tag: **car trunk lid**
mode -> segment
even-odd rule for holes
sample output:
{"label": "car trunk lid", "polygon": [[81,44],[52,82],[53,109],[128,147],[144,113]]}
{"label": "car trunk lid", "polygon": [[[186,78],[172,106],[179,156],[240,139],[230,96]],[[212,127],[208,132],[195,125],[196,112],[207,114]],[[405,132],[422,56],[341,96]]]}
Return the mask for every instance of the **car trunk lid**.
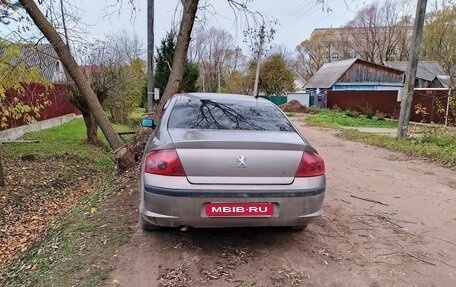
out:
{"label": "car trunk lid", "polygon": [[216,130],[170,129],[169,132],[189,182],[195,184],[289,184],[293,182],[295,173],[299,165],[302,153],[306,145],[299,135],[294,132],[268,132],[260,131]]}

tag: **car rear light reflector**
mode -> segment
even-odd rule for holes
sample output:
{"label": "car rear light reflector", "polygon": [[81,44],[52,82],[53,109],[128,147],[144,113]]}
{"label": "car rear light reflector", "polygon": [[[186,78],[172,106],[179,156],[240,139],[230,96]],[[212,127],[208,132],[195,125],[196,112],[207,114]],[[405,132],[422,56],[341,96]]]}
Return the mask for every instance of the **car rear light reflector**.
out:
{"label": "car rear light reflector", "polygon": [[177,153],[175,149],[168,149],[164,150],[153,150],[148,152],[145,157],[144,164],[145,164],[144,169],[146,173],[162,175],[173,176],[184,176],[185,173]]}
{"label": "car rear light reflector", "polygon": [[301,160],[300,164],[296,173],[295,177],[310,177],[324,175],[325,173],[325,166],[324,161],[321,156],[314,152],[305,152],[304,150]]}

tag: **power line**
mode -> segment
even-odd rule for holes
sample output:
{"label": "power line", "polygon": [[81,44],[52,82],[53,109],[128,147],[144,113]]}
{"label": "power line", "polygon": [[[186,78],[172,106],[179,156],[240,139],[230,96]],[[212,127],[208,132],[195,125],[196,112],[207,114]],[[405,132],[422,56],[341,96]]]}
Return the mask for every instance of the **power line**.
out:
{"label": "power line", "polygon": [[287,12],[286,12],[279,17],[280,18],[288,17],[292,17],[294,16],[301,11],[304,7],[304,6],[308,6],[308,4],[310,4],[315,0],[308,0],[301,2],[299,5],[292,9]]}
{"label": "power line", "polygon": [[289,21],[289,22],[284,24],[284,26],[289,26],[294,25],[304,20],[305,20],[305,18],[311,15],[317,11],[318,10],[318,6],[319,4],[315,2],[312,6],[305,10],[300,12],[299,14]]}

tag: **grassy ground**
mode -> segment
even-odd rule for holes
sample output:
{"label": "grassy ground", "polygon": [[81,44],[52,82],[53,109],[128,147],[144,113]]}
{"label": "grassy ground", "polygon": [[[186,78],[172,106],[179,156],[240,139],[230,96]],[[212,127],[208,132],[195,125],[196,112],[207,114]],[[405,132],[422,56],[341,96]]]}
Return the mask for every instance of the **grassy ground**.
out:
{"label": "grassy ground", "polygon": [[[37,140],[37,143],[14,143],[5,145],[1,153],[7,156],[21,156],[25,154],[34,154],[59,155],[71,153],[78,154],[78,156],[99,160],[101,165],[107,164],[107,154],[102,154],[99,152],[100,148],[86,143],[86,132],[83,120],[81,119],[76,119],[72,121],[56,127],[26,134],[23,138],[25,140]],[[135,129],[127,125],[114,124],[114,129],[119,132],[124,131],[131,131]],[[100,130],[97,135],[101,141],[106,143],[106,140]],[[107,147],[101,147],[107,152]]]}
{"label": "grassy ground", "polygon": [[146,109],[144,108],[136,108],[132,113],[129,118],[131,122],[135,124],[139,124],[140,120],[144,118],[144,113],[146,113]]}
{"label": "grassy ground", "polygon": [[362,142],[368,144],[385,148],[392,150],[403,152],[410,155],[428,159],[448,167],[456,167],[456,135],[442,131],[437,133],[435,132],[425,132],[421,134],[416,138],[400,141],[395,138],[383,135],[376,135],[369,133],[364,133],[354,130],[344,130],[338,135],[347,139]]}
{"label": "grassy ground", "polygon": [[309,115],[306,119],[307,123],[315,125],[326,126],[330,127],[341,126],[373,127],[384,128],[393,128],[397,127],[397,122],[395,121],[385,119],[382,115],[378,115],[381,117],[376,117],[372,114],[372,118],[367,118],[363,116],[358,113],[351,111],[347,111],[324,109],[317,109],[315,114]]}
{"label": "grassy ground", "polygon": [[[132,195],[122,193],[122,189],[131,181],[135,182],[136,172],[128,175],[132,178],[117,176],[112,156],[105,147],[95,147],[85,143],[85,130],[82,120],[76,120],[61,126],[26,135],[25,139],[39,140],[39,143],[25,143],[0,145],[0,151],[4,163],[7,186],[0,189],[0,263],[0,286],[99,286],[105,278],[116,255],[116,248],[128,240],[131,213],[115,210],[113,206],[122,206],[126,196]],[[126,210],[134,210],[134,207],[128,206]],[[28,155],[34,155],[31,159],[26,159]]]}
{"label": "grassy ground", "polygon": [[[450,129],[445,129],[441,126],[411,125],[409,129],[410,135],[408,139],[404,141],[400,141],[390,136],[361,132],[354,130],[341,130],[339,136],[348,139],[403,152],[410,155],[428,159],[448,167],[456,167],[456,133]],[[348,112],[337,110],[330,110],[325,109],[317,110],[316,114],[308,115],[305,120],[308,124],[319,126],[336,128],[342,126],[359,127],[394,128],[398,127],[396,121],[376,119],[375,117],[371,119],[359,116],[355,117]]]}
{"label": "grassy ground", "polygon": [[35,243],[20,259],[15,261],[0,271],[0,286],[40,286],[44,287],[53,286],[100,286],[106,278],[116,258],[117,248],[128,241],[131,227],[131,223],[127,212],[121,212],[113,210],[111,205],[116,206],[121,206],[121,197],[126,195],[119,194],[123,186],[122,181],[113,181],[114,185],[102,186],[80,199],[78,205],[52,222],[43,238]]}

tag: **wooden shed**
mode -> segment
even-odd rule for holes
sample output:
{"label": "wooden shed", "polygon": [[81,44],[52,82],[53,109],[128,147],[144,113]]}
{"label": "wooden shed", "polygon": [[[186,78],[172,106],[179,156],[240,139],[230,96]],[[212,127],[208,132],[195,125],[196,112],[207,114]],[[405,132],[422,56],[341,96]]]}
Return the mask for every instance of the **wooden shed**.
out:
{"label": "wooden shed", "polygon": [[404,72],[400,70],[373,63],[362,60],[360,59],[354,58],[352,59],[326,63],[322,66],[308,82],[305,86],[306,90],[381,90],[389,89],[386,87],[394,87],[393,89],[397,91],[403,86],[404,78]]}

